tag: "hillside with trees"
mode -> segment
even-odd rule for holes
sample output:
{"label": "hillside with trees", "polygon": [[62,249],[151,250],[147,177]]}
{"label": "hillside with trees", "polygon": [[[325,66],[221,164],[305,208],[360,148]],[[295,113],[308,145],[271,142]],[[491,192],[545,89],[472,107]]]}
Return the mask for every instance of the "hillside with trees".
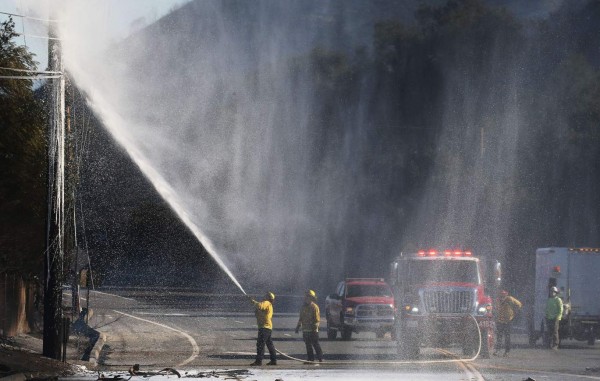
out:
{"label": "hillside with trees", "polygon": [[[38,94],[34,92],[32,80],[2,78],[0,82],[0,295],[0,334],[5,336],[28,331],[34,326],[34,297],[38,292],[43,270],[46,232],[46,198],[47,148],[44,106]],[[17,36],[13,19],[9,18],[0,24],[0,75],[8,77],[23,73],[11,69],[22,70],[36,70],[36,65],[33,54],[24,47],[15,43],[13,39]]]}

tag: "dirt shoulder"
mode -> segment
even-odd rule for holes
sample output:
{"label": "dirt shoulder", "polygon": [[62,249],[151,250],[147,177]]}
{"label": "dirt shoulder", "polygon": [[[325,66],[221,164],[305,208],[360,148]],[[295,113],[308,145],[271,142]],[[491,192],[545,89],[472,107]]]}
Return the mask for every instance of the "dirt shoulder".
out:
{"label": "dirt shoulder", "polygon": [[31,348],[29,347],[41,345],[41,340],[28,336],[18,336],[20,337],[6,339],[0,337],[0,378],[18,374],[23,374],[26,379],[35,378],[52,378],[76,374],[83,369],[79,366],[47,358],[41,355],[41,348]]}

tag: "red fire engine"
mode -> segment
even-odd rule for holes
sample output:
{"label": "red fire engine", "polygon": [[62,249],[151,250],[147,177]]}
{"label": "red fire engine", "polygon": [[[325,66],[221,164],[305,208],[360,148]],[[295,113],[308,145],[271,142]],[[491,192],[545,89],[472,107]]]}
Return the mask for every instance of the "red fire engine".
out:
{"label": "red fire engine", "polygon": [[[488,262],[491,267],[486,266],[484,259],[473,256],[472,251],[454,250],[436,250],[430,249],[407,255],[401,255],[391,264],[391,274],[389,283],[393,286],[398,314],[395,327],[399,354],[406,358],[414,358],[419,355],[420,347],[447,347],[455,345],[461,346],[464,355],[471,356],[479,349],[479,333],[481,333],[481,357],[488,357],[493,350],[495,334],[495,327],[492,312],[492,299],[489,294],[490,290],[500,285],[500,264],[496,261]],[[486,272],[490,275],[490,280],[486,282]],[[486,293],[486,286],[490,289]]]}

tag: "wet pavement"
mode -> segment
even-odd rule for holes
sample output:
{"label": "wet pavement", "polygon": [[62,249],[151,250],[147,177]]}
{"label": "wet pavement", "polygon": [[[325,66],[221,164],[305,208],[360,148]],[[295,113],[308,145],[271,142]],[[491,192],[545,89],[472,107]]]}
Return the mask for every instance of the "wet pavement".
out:
{"label": "wet pavement", "polygon": [[[95,312],[89,322],[93,328],[106,334],[106,342],[100,354],[98,370],[107,375],[121,375],[129,377],[127,370],[134,364],[140,364],[140,369],[155,372],[166,367],[176,368],[185,377],[198,377],[198,372],[208,372],[218,369],[233,369],[250,370],[250,374],[238,375],[244,379],[269,380],[281,379],[290,380],[313,378],[328,380],[372,380],[404,379],[412,380],[523,380],[529,377],[536,380],[574,380],[583,379],[600,380],[600,372],[592,369],[600,364],[600,344],[592,347],[580,342],[566,342],[562,350],[554,351],[538,348],[528,348],[526,334],[513,334],[514,349],[509,358],[478,359],[472,362],[459,359],[460,348],[436,349],[423,349],[419,360],[415,362],[399,361],[395,354],[395,343],[387,336],[383,339],[376,339],[374,334],[364,333],[356,335],[349,341],[327,340],[321,332],[321,342],[325,355],[325,361],[321,366],[308,365],[279,356],[278,367],[249,368],[254,358],[256,334],[255,321],[251,306],[241,296],[205,296],[188,291],[183,297],[172,291],[168,297],[152,298],[144,291],[141,297],[130,291],[111,293],[91,292],[90,303]],[[274,327],[273,335],[275,346],[282,352],[299,359],[305,359],[305,348],[300,336],[293,333],[298,316],[294,310],[300,299],[290,296],[281,298],[282,303],[275,305]],[[177,376],[156,375],[151,379],[172,378]],[[179,297],[189,301],[178,308]],[[96,374],[78,377],[98,378]]]}

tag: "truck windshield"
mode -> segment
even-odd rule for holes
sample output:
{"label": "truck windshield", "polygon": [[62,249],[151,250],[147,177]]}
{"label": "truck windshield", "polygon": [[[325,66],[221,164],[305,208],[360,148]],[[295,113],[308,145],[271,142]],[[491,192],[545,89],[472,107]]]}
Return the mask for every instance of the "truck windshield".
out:
{"label": "truck windshield", "polygon": [[385,297],[391,297],[392,293],[390,288],[384,285],[348,285],[347,290],[346,297],[364,297],[368,296]]}
{"label": "truck windshield", "polygon": [[438,282],[479,283],[479,277],[477,265],[476,261],[448,260],[411,260],[409,264],[408,274],[409,284],[414,284]]}

